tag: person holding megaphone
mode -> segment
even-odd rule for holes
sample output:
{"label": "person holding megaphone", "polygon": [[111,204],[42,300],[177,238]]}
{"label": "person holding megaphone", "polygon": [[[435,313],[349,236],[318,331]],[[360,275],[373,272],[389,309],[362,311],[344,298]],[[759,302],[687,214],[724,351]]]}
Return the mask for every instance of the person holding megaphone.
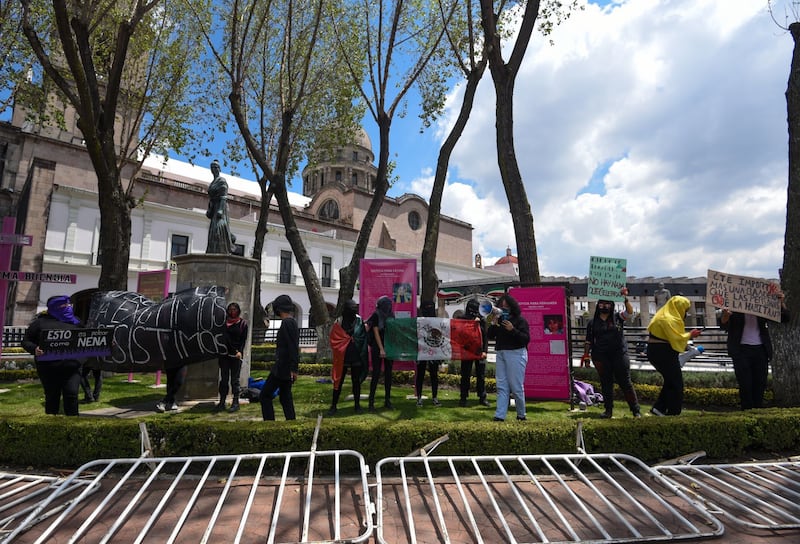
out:
{"label": "person holding megaphone", "polygon": [[492,316],[498,316],[491,320],[487,315],[488,330],[487,335],[490,340],[495,339],[497,404],[493,421],[504,421],[509,407],[510,394],[514,394],[517,420],[526,421],[526,413],[524,387],[524,377],[528,359],[527,346],[530,340],[529,324],[521,314],[519,303],[511,296],[505,293],[498,301],[497,308],[500,313],[492,311]]}

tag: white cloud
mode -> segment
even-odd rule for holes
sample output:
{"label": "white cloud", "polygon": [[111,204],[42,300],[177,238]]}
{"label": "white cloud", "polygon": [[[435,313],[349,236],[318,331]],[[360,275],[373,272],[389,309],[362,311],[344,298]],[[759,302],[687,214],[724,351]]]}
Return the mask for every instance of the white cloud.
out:
{"label": "white cloud", "polygon": [[[702,276],[710,268],[754,276],[776,277],[783,258],[787,165],[787,141],[785,91],[793,43],[772,21],[763,2],[748,1],[651,0],[626,2],[601,8],[595,5],[576,13],[553,33],[554,47],[538,34],[532,40],[515,89],[515,139],[517,155],[534,215],[541,272],[546,275],[586,275],[591,254],[628,258],[630,274],[637,276]],[[489,263],[515,246],[506,199],[498,171],[494,141],[494,93],[487,71],[466,130],[453,155],[443,212],[474,224],[474,248]],[[432,172],[415,180],[414,191],[428,196]],[[461,97],[451,96],[450,120]],[[445,127],[439,126],[437,136],[440,140]]]}

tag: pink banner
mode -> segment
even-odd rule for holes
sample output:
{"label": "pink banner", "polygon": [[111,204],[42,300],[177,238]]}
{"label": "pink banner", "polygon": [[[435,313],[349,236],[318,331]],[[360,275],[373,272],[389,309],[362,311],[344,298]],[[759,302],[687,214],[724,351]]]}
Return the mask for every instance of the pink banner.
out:
{"label": "pink banner", "polygon": [[[401,318],[416,317],[417,297],[417,276],[415,259],[362,259],[360,263],[359,314],[366,320],[374,311],[377,299],[384,295],[392,298],[394,317]],[[395,362],[394,370],[414,370],[416,365],[412,362]]]}
{"label": "pink banner", "polygon": [[530,332],[530,342],[528,346],[528,363],[525,376],[524,385],[526,398],[539,399],[570,400],[569,328],[566,309],[566,295],[563,287],[511,287],[508,293],[520,303],[522,316],[528,321]]}

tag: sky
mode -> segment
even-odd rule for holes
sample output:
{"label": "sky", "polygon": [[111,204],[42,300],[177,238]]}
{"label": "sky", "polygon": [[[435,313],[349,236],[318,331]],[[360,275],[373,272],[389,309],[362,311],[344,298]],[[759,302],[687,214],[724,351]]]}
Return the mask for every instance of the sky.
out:
{"label": "sky", "polygon": [[[626,258],[630,277],[704,277],[709,269],[764,278],[777,278],[783,260],[788,160],[785,94],[793,44],[791,36],[772,21],[765,0],[637,0],[588,6],[555,30],[548,40],[536,33],[530,44],[515,87],[515,149],[533,213],[540,272],[546,276],[587,276],[590,256]],[[474,225],[473,249],[487,265],[516,247],[506,198],[496,162],[493,89],[487,70],[465,132],[453,153],[442,212]],[[422,135],[413,116],[392,124],[392,152],[400,179],[389,193],[394,196],[407,192],[430,195],[437,152],[462,97],[456,89],[444,122]],[[372,126],[365,125],[377,150],[377,137]]]}

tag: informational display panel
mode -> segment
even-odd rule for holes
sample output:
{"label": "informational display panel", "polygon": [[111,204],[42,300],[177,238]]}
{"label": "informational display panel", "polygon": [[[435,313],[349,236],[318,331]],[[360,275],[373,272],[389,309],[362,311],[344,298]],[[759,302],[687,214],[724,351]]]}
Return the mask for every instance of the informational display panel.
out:
{"label": "informational display panel", "polygon": [[569,326],[566,309],[566,296],[564,287],[513,287],[507,292],[519,302],[522,316],[528,321],[530,332],[530,342],[528,346],[528,363],[526,369],[524,384],[526,398],[535,399],[569,400],[570,392]]}

